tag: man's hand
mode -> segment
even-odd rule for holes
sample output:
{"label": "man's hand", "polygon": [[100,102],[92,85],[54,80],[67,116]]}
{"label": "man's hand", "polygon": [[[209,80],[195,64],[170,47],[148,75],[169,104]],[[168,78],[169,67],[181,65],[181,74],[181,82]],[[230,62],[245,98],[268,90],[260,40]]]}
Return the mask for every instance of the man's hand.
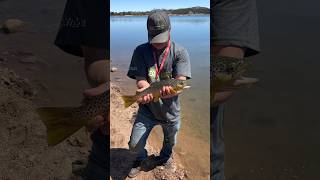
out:
{"label": "man's hand", "polygon": [[[137,102],[142,104],[146,104],[152,101],[153,101],[153,96],[150,92],[149,94],[147,94],[138,99]],[[139,93],[143,91],[149,87],[151,85],[145,85],[144,87],[137,89],[137,93]]]}
{"label": "man's hand", "polygon": [[234,81],[231,87],[225,87],[227,88],[223,91],[219,92],[218,91],[215,95],[213,104],[217,104],[216,105],[223,103],[229,99],[233,95],[235,90],[240,88],[243,87],[249,87],[255,84],[259,81],[257,78],[241,77],[240,78]]}
{"label": "man's hand", "polygon": [[161,98],[164,99],[170,98],[178,95],[178,93],[174,93],[174,91],[172,87],[170,86],[163,86],[162,90],[160,90]]}
{"label": "man's hand", "polygon": [[[239,58],[243,58],[244,56],[244,52],[247,50],[244,48],[242,48],[230,46],[213,46],[212,52],[214,57],[217,56],[221,56]],[[215,94],[213,102],[214,105],[218,105],[225,102],[226,101],[231,98],[234,93],[234,90],[225,90],[227,91],[218,92]]]}
{"label": "man's hand", "polygon": [[[103,131],[103,125],[106,123],[110,124],[110,121],[109,117],[104,117],[101,115],[97,115],[93,120],[89,121],[86,127],[87,127],[88,131],[92,132],[94,130],[99,128],[101,131],[102,133]],[[87,96],[96,96],[100,95],[109,89],[109,84],[103,83],[105,84],[102,84],[97,87],[89,89],[87,89],[84,91],[84,95]]]}
{"label": "man's hand", "polygon": [[[143,91],[149,87],[151,85],[147,82],[146,78],[142,77],[138,77],[140,76],[136,77],[137,83],[137,93],[139,93]],[[137,102],[142,104],[146,104],[152,101],[153,100],[153,96],[150,92],[149,94],[147,94],[138,99],[137,98]]]}
{"label": "man's hand", "polygon": [[227,101],[227,100],[231,98],[234,93],[234,91],[225,91],[216,93],[215,94],[213,102],[214,105],[218,105],[223,103]]}
{"label": "man's hand", "polygon": [[[171,98],[180,94],[182,92],[175,92],[173,88],[170,86],[165,86],[161,89],[163,90],[160,90],[161,98],[164,99]],[[174,79],[184,80],[188,79],[185,76],[179,75]]]}

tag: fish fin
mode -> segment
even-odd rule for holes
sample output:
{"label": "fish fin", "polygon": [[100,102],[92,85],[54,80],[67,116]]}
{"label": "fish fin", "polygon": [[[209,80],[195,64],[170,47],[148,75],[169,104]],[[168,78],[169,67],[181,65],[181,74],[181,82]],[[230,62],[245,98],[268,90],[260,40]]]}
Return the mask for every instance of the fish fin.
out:
{"label": "fish fin", "polygon": [[176,94],[178,92],[176,90],[172,89],[170,90],[171,94]]}
{"label": "fish fin", "polygon": [[160,98],[160,96],[156,97],[154,97],[153,100],[153,102],[158,102]]}
{"label": "fish fin", "polygon": [[73,134],[85,125],[81,121],[77,121],[77,122],[72,120],[72,113],[74,109],[75,108],[67,107],[41,107],[43,108],[38,108],[36,111],[40,116],[47,129],[47,141],[49,146],[53,146],[58,144]]}
{"label": "fish fin", "polygon": [[252,61],[250,61],[247,57],[246,59],[245,57],[244,62],[241,66],[238,67],[236,73],[234,75],[235,78],[237,78],[241,76],[252,67]]}
{"label": "fish fin", "polygon": [[125,108],[127,108],[133,104],[136,100],[136,96],[121,96],[124,102]]}

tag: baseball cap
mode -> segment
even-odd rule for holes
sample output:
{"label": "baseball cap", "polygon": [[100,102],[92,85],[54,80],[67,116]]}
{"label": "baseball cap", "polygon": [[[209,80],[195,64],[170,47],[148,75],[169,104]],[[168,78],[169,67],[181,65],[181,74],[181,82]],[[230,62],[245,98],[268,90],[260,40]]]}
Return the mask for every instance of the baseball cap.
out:
{"label": "baseball cap", "polygon": [[147,22],[148,35],[148,39],[150,43],[163,43],[168,41],[169,39],[169,32],[171,27],[170,22],[170,20],[168,15],[165,11],[161,10],[153,10],[148,17]]}

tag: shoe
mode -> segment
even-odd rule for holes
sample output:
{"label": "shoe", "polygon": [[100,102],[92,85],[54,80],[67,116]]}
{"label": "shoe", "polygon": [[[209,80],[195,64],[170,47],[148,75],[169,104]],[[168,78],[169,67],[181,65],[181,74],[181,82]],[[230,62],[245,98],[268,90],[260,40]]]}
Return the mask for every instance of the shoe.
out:
{"label": "shoe", "polygon": [[160,166],[164,166],[165,169],[171,171],[171,172],[175,172],[176,171],[176,167],[174,162],[172,158],[166,159],[168,158],[162,158],[159,156],[157,156],[156,159],[157,165]]}
{"label": "shoe", "polygon": [[137,176],[141,171],[142,170],[141,166],[141,162],[143,161],[137,160],[136,160],[133,165],[133,166],[130,171],[128,175],[129,178],[133,178]]}
{"label": "shoe", "polygon": [[176,166],[172,158],[168,159],[163,165],[165,168],[166,169],[172,172],[175,172],[176,170]]}

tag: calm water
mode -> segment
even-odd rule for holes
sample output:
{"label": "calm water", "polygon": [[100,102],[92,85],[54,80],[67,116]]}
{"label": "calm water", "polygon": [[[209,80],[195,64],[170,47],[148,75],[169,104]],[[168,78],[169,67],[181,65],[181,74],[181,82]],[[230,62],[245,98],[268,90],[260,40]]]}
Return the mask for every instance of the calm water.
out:
{"label": "calm water", "polygon": [[[192,153],[194,158],[189,158],[189,163],[199,163],[200,155],[204,163],[201,164],[207,167],[205,168],[200,165],[198,167],[206,170],[208,166],[207,162],[209,158],[209,103],[209,76],[210,44],[210,16],[171,16],[171,37],[173,41],[182,45],[188,50],[191,60],[192,78],[190,81],[191,89],[184,92],[181,99],[182,103],[182,126],[177,147],[177,149],[183,149],[184,153]],[[140,44],[147,42],[146,16],[129,16],[125,17],[115,16],[111,18],[111,56],[112,64],[120,68],[123,72],[127,71],[134,48]],[[127,80],[129,85],[135,88],[134,80]]]}

